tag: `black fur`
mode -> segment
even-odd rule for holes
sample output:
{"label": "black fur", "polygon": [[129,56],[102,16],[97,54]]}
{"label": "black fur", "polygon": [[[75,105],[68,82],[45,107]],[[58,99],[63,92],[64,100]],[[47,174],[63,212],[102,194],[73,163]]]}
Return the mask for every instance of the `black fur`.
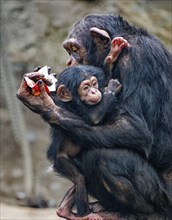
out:
{"label": "black fur", "polygon": [[[117,100],[115,95],[109,94],[103,96],[103,98],[99,104],[91,106],[81,101],[77,90],[79,86],[82,81],[90,78],[90,76],[94,76],[97,78],[100,90],[101,90],[103,94],[104,85],[104,75],[103,71],[99,68],[89,66],[81,66],[71,67],[66,69],[60,74],[58,78],[57,87],[63,84],[68,89],[72,96],[72,100],[68,102],[64,102],[59,99],[56,94],[52,94],[52,98],[56,104],[62,108],[70,111],[81,116],[89,123],[94,123],[94,119],[97,118],[102,122],[105,118],[109,116],[116,111],[117,104]],[[79,150],[71,156],[69,152],[75,150],[76,141],[75,141],[70,132],[67,131],[59,126],[55,124],[51,124],[51,140],[52,140],[47,152],[47,158],[53,163],[53,167],[56,172],[61,175],[71,180],[74,184],[76,189],[75,198],[74,202],[77,207],[77,213],[79,216],[83,215],[88,214],[89,211],[87,193],[86,193],[84,176],[82,174],[80,167],[78,167],[78,163],[73,160],[82,152],[91,148],[91,146],[79,145]],[[43,119],[47,120],[50,116],[51,112],[47,112]],[[92,114],[94,117],[92,120]],[[78,147],[76,145],[76,150]]]}
{"label": "black fur", "polygon": [[[69,38],[75,37],[83,44],[87,51],[87,64],[102,67],[105,58],[109,52],[109,48],[103,52],[102,56],[97,56],[93,39],[90,33],[90,27],[96,27],[106,30],[112,39],[117,36],[122,36],[130,43],[131,47],[123,50],[113,68],[113,78],[118,78],[123,86],[123,90],[120,96],[119,104],[120,110],[118,117],[111,118],[111,121],[98,126],[91,126],[83,121],[82,118],[74,116],[69,113],[67,119],[59,117],[58,122],[60,126],[69,132],[79,145],[91,146],[93,148],[102,148],[102,150],[93,150],[83,155],[83,168],[88,190],[91,194],[99,200],[104,207],[125,213],[138,215],[154,213],[163,213],[164,218],[169,217],[172,212],[172,185],[171,181],[172,175],[172,56],[157,38],[147,33],[145,30],[137,28],[129,24],[120,17],[111,15],[90,15],[75,24],[69,34]],[[107,151],[103,148],[112,148]]]}

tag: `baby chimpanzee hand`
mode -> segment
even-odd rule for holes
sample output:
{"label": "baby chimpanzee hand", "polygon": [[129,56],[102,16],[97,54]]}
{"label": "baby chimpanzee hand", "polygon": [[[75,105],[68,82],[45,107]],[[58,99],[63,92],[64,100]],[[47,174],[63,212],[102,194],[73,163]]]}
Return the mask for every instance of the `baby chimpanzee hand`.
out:
{"label": "baby chimpanzee hand", "polygon": [[120,82],[116,79],[111,79],[108,84],[108,85],[105,89],[104,95],[105,94],[110,94],[115,95],[121,91],[122,86]]}

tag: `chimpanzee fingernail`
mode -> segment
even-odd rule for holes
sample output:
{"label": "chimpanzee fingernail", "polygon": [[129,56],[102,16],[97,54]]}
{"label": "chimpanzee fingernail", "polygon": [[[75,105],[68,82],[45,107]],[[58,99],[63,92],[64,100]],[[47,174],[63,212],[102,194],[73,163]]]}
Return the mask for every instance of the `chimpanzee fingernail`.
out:
{"label": "chimpanzee fingernail", "polygon": [[51,72],[51,67],[48,66],[48,74],[52,73]]}
{"label": "chimpanzee fingernail", "polygon": [[40,80],[38,81],[39,85],[42,85],[44,83],[42,82],[44,81]]}
{"label": "chimpanzee fingernail", "polygon": [[41,68],[41,66],[38,66],[34,68],[34,72],[36,72],[40,70]]}

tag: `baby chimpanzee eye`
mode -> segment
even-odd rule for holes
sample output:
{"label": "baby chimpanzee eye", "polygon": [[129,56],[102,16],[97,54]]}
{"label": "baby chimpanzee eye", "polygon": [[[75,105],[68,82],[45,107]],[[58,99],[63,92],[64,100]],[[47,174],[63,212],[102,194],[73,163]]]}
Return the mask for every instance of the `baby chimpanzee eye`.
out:
{"label": "baby chimpanzee eye", "polygon": [[86,86],[82,89],[85,91],[89,89],[89,86]]}
{"label": "baby chimpanzee eye", "polygon": [[97,85],[97,81],[94,81],[93,84],[94,87],[98,86]]}

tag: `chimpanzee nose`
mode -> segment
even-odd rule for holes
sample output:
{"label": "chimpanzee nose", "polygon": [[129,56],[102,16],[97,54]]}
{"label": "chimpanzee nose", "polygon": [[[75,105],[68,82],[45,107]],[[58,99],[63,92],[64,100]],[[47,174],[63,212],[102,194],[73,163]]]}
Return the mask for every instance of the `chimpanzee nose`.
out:
{"label": "chimpanzee nose", "polygon": [[69,58],[66,63],[66,64],[68,67],[71,66],[72,60],[73,59]]}
{"label": "chimpanzee nose", "polygon": [[71,57],[67,60],[66,64],[68,67],[75,66],[79,63],[72,57]]}
{"label": "chimpanzee nose", "polygon": [[97,90],[97,89],[92,88],[91,92],[93,93],[91,94],[96,94]]}

